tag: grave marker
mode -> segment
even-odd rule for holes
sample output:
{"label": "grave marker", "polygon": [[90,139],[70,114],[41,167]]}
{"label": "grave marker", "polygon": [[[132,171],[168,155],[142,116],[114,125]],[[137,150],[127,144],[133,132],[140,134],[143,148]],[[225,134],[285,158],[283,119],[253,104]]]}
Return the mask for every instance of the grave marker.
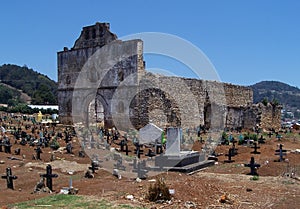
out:
{"label": "grave marker", "polygon": [[167,137],[166,150],[165,154],[168,155],[176,155],[176,156],[180,154],[180,144],[181,132],[179,128],[174,128],[172,127],[167,129]]}
{"label": "grave marker", "polygon": [[135,157],[133,164],[133,169],[132,171],[137,173],[137,177],[141,179],[146,179],[147,177],[148,170],[146,168],[146,162],[145,160],[137,162],[137,160]]}
{"label": "grave marker", "polygon": [[52,184],[52,178],[56,178],[59,176],[56,174],[52,174],[52,169],[51,165],[47,165],[46,170],[46,174],[41,174],[40,177],[46,178],[46,186],[52,191],[53,191]]}
{"label": "grave marker", "polygon": [[143,154],[143,149],[142,151],[141,146],[138,142],[136,145],[135,143],[136,149],[134,151],[138,158],[140,158],[140,155]]}
{"label": "grave marker", "polygon": [[91,173],[95,173],[95,171],[99,169],[99,165],[97,161],[92,161],[91,164],[92,165],[88,168],[93,172]]}
{"label": "grave marker", "polygon": [[42,152],[43,154],[41,147],[39,146],[35,149],[34,149],[36,152],[36,157],[34,156],[36,160],[41,160],[40,155]]}
{"label": "grave marker", "polygon": [[254,149],[255,150],[250,153],[252,154],[259,154],[261,153],[256,150],[261,148],[258,146],[257,145],[256,141],[253,145],[255,146],[250,147]]}
{"label": "grave marker", "polygon": [[10,189],[14,190],[13,184],[13,180],[17,179],[17,176],[12,175],[12,172],[10,167],[6,168],[6,176],[3,176],[0,178],[5,179],[6,179],[7,184],[7,188]]}
{"label": "grave marker", "polygon": [[67,152],[68,154],[72,154],[73,153],[72,150],[73,146],[72,148],[72,143],[69,142],[66,147]]}
{"label": "grave marker", "polygon": [[288,150],[283,150],[283,148],[282,150],[283,146],[281,143],[279,146],[279,149],[275,150],[275,155],[279,155],[280,159],[279,160],[281,163],[284,159],[283,156],[285,156],[287,151]]}
{"label": "grave marker", "polygon": [[265,144],[265,140],[266,140],[263,136],[262,134],[261,137],[258,139],[258,143],[261,144]]}
{"label": "grave marker", "polygon": [[114,164],[114,168],[116,169],[125,171],[126,169],[126,168],[122,163],[122,159],[120,156],[120,158],[116,160],[116,164]]}
{"label": "grave marker", "polygon": [[257,169],[258,168],[260,167],[260,164],[255,163],[254,157],[251,157],[250,163],[248,164],[244,164],[245,167],[250,167],[250,172],[249,174],[254,176],[258,176]]}
{"label": "grave marker", "polygon": [[225,163],[230,163],[235,161],[230,158],[233,157],[233,152],[231,147],[228,152],[229,153],[224,155],[227,156],[228,156],[228,160],[224,160]]}

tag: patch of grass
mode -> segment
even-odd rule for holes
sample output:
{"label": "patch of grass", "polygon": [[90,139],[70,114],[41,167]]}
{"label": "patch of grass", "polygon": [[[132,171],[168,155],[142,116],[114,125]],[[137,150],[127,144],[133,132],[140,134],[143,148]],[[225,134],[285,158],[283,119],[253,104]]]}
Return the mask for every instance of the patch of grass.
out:
{"label": "patch of grass", "polygon": [[56,195],[53,195],[46,197],[34,200],[24,202],[15,204],[9,206],[10,208],[23,209],[37,209],[42,207],[45,208],[53,208],[68,209],[70,208],[75,209],[79,209],[83,208],[88,209],[95,209],[95,208],[99,209],[114,208],[119,209],[117,208],[124,209],[132,209],[137,208],[136,206],[132,206],[124,204],[120,204],[120,205],[110,203],[107,201],[103,199],[92,199],[86,198],[83,196],[65,195],[60,194]]}
{"label": "patch of grass", "polygon": [[259,180],[259,176],[256,176],[256,175],[252,177],[251,176],[250,180],[255,181]]}

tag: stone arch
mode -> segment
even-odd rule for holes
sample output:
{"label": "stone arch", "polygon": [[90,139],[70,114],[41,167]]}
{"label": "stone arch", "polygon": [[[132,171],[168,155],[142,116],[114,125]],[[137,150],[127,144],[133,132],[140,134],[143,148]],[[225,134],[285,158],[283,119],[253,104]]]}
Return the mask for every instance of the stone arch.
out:
{"label": "stone arch", "polygon": [[172,97],[172,96],[158,88],[150,88],[141,91],[137,94],[133,100],[130,105],[131,109],[135,106],[139,106],[138,111],[140,112],[134,112],[134,115],[138,115],[139,120],[140,118],[139,125],[132,122],[138,129],[144,126],[150,122],[152,122],[162,127],[166,125],[175,126],[181,126],[181,116],[180,111],[176,102]]}
{"label": "stone arch", "polygon": [[[107,121],[108,123],[108,118],[110,118],[110,112],[109,103],[108,103],[106,98],[99,94],[95,95],[89,94],[91,95],[86,96],[84,100],[83,102],[82,100],[82,107],[84,110],[84,118],[85,124],[89,125],[87,126],[93,125],[97,123],[103,123],[104,127],[108,126]],[[101,114],[101,117],[97,117],[100,116],[96,114]]]}

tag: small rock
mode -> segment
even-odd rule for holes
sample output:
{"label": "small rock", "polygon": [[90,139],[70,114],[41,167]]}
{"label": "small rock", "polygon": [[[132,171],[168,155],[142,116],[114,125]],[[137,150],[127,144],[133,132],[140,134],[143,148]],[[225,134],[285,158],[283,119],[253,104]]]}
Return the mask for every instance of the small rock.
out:
{"label": "small rock", "polygon": [[27,170],[32,171],[33,171],[33,167],[32,169],[31,167]]}
{"label": "small rock", "polygon": [[0,163],[1,164],[5,164],[5,161],[1,160]]}
{"label": "small rock", "polygon": [[140,183],[141,182],[143,181],[139,178],[136,178],[136,182]]}
{"label": "small rock", "polygon": [[251,188],[247,188],[246,191],[249,192],[253,191]]}
{"label": "small rock", "polygon": [[74,171],[68,171],[69,176],[70,175],[73,175],[74,173]]}
{"label": "small rock", "polygon": [[131,200],[133,200],[134,196],[133,198],[133,195],[128,195],[127,194],[126,199]]}
{"label": "small rock", "polygon": [[151,179],[149,180],[147,181],[149,182],[156,182],[156,179]]}

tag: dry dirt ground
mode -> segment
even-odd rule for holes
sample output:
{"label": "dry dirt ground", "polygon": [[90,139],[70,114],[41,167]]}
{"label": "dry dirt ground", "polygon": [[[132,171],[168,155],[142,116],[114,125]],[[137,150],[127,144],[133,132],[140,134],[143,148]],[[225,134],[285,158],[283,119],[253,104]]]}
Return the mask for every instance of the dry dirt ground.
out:
{"label": "dry dirt ground", "polygon": [[[278,142],[275,137],[267,138],[266,144],[260,145],[260,150],[261,154],[251,154],[252,149],[250,147],[237,145],[239,154],[231,158],[236,161],[232,163],[224,163],[225,155],[219,156],[218,163],[214,166],[202,170],[189,175],[175,172],[166,172],[139,182],[134,179],[124,177],[121,179],[116,178],[109,172],[101,169],[95,174],[95,178],[91,179],[84,178],[84,174],[91,162],[88,157],[83,158],[77,157],[80,147],[77,138],[73,139],[74,155],[66,154],[66,150],[55,154],[57,160],[50,162],[51,148],[44,148],[41,157],[41,161],[32,160],[32,155],[34,152],[34,148],[27,145],[23,146],[18,143],[12,145],[12,153],[16,148],[21,147],[21,156],[0,152],[0,160],[5,162],[0,165],[0,173],[4,175],[6,167],[11,167],[13,174],[19,178],[14,181],[14,190],[7,189],[5,179],[0,179],[0,206],[7,206],[10,204],[39,198],[61,192],[61,188],[69,186],[69,179],[72,177],[73,186],[79,189],[78,195],[86,195],[95,198],[103,198],[114,203],[124,203],[147,208],[268,208],[300,208],[300,181],[283,175],[287,170],[288,165],[292,168],[296,168],[296,174],[300,176],[300,154],[289,152],[296,149],[300,149],[300,138],[298,133],[287,135],[283,134],[282,142],[284,145],[284,149],[290,150],[285,158],[289,159],[284,162],[273,162],[279,157],[274,155]],[[149,186],[154,178],[163,178],[170,189],[174,189],[174,193],[170,202],[160,203],[149,202],[146,198]],[[58,174],[58,178],[53,179],[53,194],[43,193],[33,193],[33,189],[40,178],[39,175],[45,173],[46,163],[51,163],[54,173]],[[254,156],[256,162],[262,164],[258,170],[259,180],[250,180],[251,176],[246,175],[250,169],[242,165],[249,162],[251,156]],[[216,148],[217,153],[227,153],[230,145],[223,145]],[[220,199],[222,195],[226,195],[227,199],[226,203],[220,203]],[[194,149],[200,149],[202,144],[196,142]],[[7,158],[13,156],[21,159],[19,160],[11,160]],[[62,139],[59,143],[64,147],[66,143]],[[132,194],[134,198],[130,200],[125,197]],[[73,171],[72,175],[67,172]],[[264,163],[269,160],[268,164]]]}

